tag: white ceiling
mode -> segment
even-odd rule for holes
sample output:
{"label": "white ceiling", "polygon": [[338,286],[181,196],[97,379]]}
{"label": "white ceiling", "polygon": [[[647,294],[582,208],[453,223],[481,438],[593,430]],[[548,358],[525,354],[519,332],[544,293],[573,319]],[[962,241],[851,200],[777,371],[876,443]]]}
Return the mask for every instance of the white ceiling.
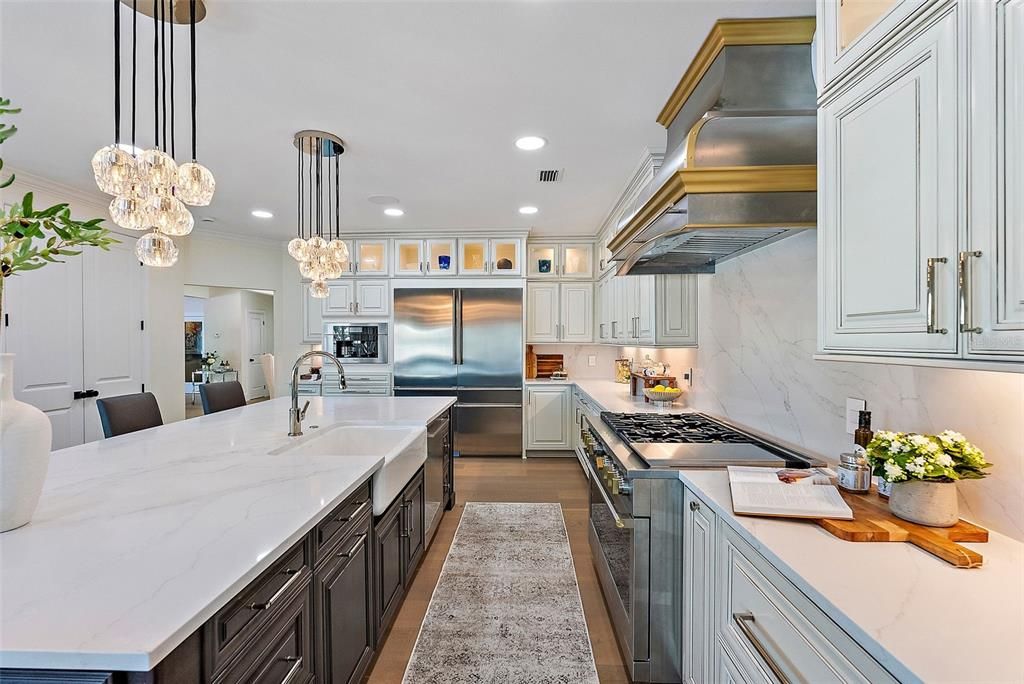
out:
{"label": "white ceiling", "polygon": [[[341,135],[349,147],[342,159],[342,226],[350,230],[421,230],[527,228],[544,235],[594,234],[646,149],[664,145],[664,130],[653,120],[717,17],[813,15],[813,0],[555,1],[303,1],[207,0],[209,14],[197,28],[199,60],[199,157],[217,176],[217,193],[212,205],[194,213],[215,218],[217,231],[286,238],[294,232],[296,159],[290,138],[297,129],[320,128]],[[0,91],[25,110],[17,119],[19,134],[4,145],[3,158],[11,166],[86,190],[94,190],[89,161],[94,151],[112,140],[111,7],[109,0],[0,0]],[[178,160],[188,157],[187,62],[178,71]],[[406,216],[391,219],[367,199],[371,194],[400,197]],[[140,96],[139,146],[151,145],[151,98]],[[551,141],[541,152],[517,151],[513,141],[523,134],[538,134]],[[535,179],[538,169],[565,169],[564,182],[541,186]],[[276,218],[262,221],[249,215],[251,208],[270,209]],[[141,22],[140,45],[151,47],[150,24]],[[535,216],[520,216],[516,208],[530,203],[541,209]],[[151,85],[146,67],[139,91],[149,96]],[[176,45],[186,45],[183,28]]]}

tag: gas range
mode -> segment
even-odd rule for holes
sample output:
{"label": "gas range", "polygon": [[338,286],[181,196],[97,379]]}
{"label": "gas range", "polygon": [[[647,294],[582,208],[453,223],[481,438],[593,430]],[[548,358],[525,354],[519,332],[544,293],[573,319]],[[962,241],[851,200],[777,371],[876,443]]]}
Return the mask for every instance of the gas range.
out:
{"label": "gas range", "polygon": [[719,420],[700,413],[667,414],[647,413],[634,414],[602,412],[601,419],[649,468],[722,468],[730,465],[805,468],[819,463],[764,440]]}

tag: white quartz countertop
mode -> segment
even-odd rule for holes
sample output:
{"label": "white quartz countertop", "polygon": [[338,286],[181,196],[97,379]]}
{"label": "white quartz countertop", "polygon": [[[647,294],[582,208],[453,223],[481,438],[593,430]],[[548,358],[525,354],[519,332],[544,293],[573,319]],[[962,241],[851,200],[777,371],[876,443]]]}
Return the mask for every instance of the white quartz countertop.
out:
{"label": "white quartz countertop", "polygon": [[526,385],[564,385],[575,386],[605,410],[613,412],[623,412],[680,413],[690,410],[685,405],[686,396],[684,387],[684,393],[679,399],[668,406],[657,405],[652,402],[645,402],[644,397],[630,397],[629,392],[629,385],[615,382],[609,379],[571,378],[567,380],[529,379],[524,381]]}
{"label": "white quartz countertop", "polygon": [[300,451],[268,454],[289,444],[317,439],[320,430],[336,424],[425,426],[455,402],[452,398],[313,397],[304,423],[305,437],[287,438],[287,397],[54,452],[39,507],[30,525],[0,535],[0,667],[148,671],[382,466],[385,453],[333,457]]}
{"label": "white quartz countertop", "polygon": [[812,522],[733,515],[727,473],[720,470],[680,471],[680,479],[713,507],[720,516],[886,668],[903,682],[1024,682],[1024,544],[992,531],[989,542],[963,545],[984,555],[982,568],[959,569],[907,543],[858,543],[839,540]]}

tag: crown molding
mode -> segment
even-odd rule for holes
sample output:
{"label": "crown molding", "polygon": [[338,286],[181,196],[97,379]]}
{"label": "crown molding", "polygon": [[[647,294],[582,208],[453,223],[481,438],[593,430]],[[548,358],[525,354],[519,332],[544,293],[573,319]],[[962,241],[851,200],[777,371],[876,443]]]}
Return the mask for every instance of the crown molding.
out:
{"label": "crown molding", "polygon": [[94,204],[100,207],[109,207],[110,197],[97,189],[93,191],[84,190],[80,187],[68,185],[42,176],[13,167],[10,172],[15,176],[14,185],[26,185],[33,191],[40,191],[49,192],[73,200],[85,203]]}

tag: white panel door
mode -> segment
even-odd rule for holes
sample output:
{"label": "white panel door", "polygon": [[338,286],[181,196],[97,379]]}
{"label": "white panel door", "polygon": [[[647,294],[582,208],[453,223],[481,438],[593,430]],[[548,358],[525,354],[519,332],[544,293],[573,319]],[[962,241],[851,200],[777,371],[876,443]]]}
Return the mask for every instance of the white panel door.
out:
{"label": "white panel door", "polygon": [[610,278],[604,278],[596,284],[595,291],[596,305],[596,309],[598,313],[598,326],[597,330],[598,342],[605,343],[611,341],[611,295]]}
{"label": "white panel door", "polygon": [[827,350],[903,354],[955,355],[958,350],[956,285],[957,249],[964,186],[959,159],[958,59],[957,8],[954,4],[930,26],[899,47],[869,73],[820,109],[819,157],[821,173],[819,242],[821,270],[823,347]]}
{"label": "white panel door", "polygon": [[416,239],[404,239],[393,241],[394,261],[392,272],[395,276],[419,276],[425,274],[424,241]]}
{"label": "white panel door", "polygon": [[527,286],[527,342],[538,343],[559,342],[559,287],[557,283],[545,283],[529,282]]}
{"label": "white panel door", "polygon": [[1024,357],[1024,193],[1024,0],[1000,0],[996,2],[971,3],[973,36],[972,99],[977,105],[972,113],[971,202],[968,248],[960,254],[961,277],[965,286],[961,314],[961,329],[967,336],[967,352],[971,358],[991,358],[1002,355],[1016,360]]}
{"label": "white panel door", "polygon": [[593,343],[593,283],[561,283],[560,307],[561,331],[560,340],[564,342],[581,343]]}
{"label": "white panel door", "polygon": [[628,344],[630,340],[632,311],[629,298],[630,292],[628,280],[629,276],[614,276],[611,281],[611,288],[613,300],[612,309],[612,340]]}
{"label": "white panel door", "polygon": [[309,289],[309,283],[299,283],[303,317],[303,343],[321,343],[323,339],[323,313],[324,301],[311,295]]}
{"label": "white panel door", "polygon": [[15,397],[45,411],[53,426],[53,450],[83,443],[84,438],[83,425],[84,401],[73,399],[74,392],[83,390],[82,311],[82,276],[84,259],[69,258],[65,264],[51,264],[42,269],[28,272],[6,279],[4,298],[5,327],[3,333],[6,351],[15,354],[14,383]]}
{"label": "white panel door", "polygon": [[355,314],[355,280],[339,280],[328,282],[328,296],[322,300],[322,315],[327,316],[334,316]]}
{"label": "white panel door", "polygon": [[387,316],[390,310],[389,293],[389,282],[385,280],[377,280],[373,281],[356,281],[356,302],[355,313],[361,316]]}
{"label": "white panel door", "polygon": [[258,310],[251,310],[246,312],[246,361],[245,395],[248,400],[267,396],[267,386],[261,363],[261,357],[266,351],[266,313]]}
{"label": "white panel door", "polygon": [[[142,323],[145,288],[144,268],[135,256],[133,242],[124,240],[107,251],[86,248],[80,258],[84,268],[83,307],[83,372],[84,388],[98,392],[100,398],[143,392],[144,351]],[[103,435],[94,398],[83,400],[85,423],[84,434],[85,442],[101,439]]]}
{"label": "white panel door", "polygon": [[656,338],[659,345],[686,346],[696,346],[698,342],[697,332],[698,322],[697,276],[692,274],[660,275],[656,277]]}
{"label": "white panel door", "polygon": [[655,304],[656,292],[655,281],[656,275],[645,275],[633,277],[636,281],[635,330],[638,343],[643,344],[652,344],[656,343],[655,316]]}
{"label": "white panel door", "polygon": [[527,390],[528,399],[527,414],[527,449],[571,449],[570,427],[571,399],[571,387],[557,387],[529,386]]}
{"label": "white panel door", "polygon": [[683,607],[682,633],[683,645],[683,681],[687,684],[700,684],[714,681],[715,641],[715,622],[714,603],[716,580],[714,564],[716,551],[716,519],[714,513],[688,489],[684,489],[683,574],[682,603]]}

